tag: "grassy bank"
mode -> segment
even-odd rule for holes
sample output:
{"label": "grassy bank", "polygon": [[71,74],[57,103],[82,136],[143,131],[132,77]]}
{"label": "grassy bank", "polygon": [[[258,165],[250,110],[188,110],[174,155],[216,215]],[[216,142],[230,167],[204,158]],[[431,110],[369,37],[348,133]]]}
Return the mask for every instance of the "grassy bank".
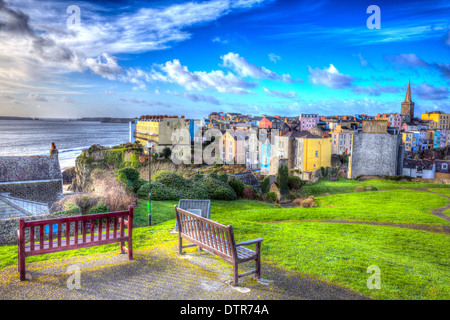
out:
{"label": "grassy bank", "polygon": [[[427,192],[414,190],[387,190],[337,194],[316,198],[318,206],[314,208],[303,208],[283,209],[264,202],[245,200],[211,202],[211,218],[221,223],[233,225],[237,242],[259,237],[264,238],[262,249],[263,262],[270,260],[282,267],[319,278],[354,290],[373,298],[390,299],[450,299],[450,235],[388,226],[338,223],[306,222],[300,220],[338,220],[435,225],[449,225],[448,221],[435,217],[429,210],[447,205],[449,201],[445,197]],[[152,201],[152,220],[157,226],[136,228],[134,232],[134,245],[136,249],[176,239],[175,235],[168,233],[175,225],[174,206],[178,201]],[[27,258],[27,262],[58,259],[68,256],[87,255],[102,252],[118,251],[118,244]],[[364,182],[381,189],[430,188],[434,191],[445,193],[450,189],[422,184],[377,180]],[[0,250],[0,268],[17,264],[17,246],[2,246]],[[381,271],[381,290],[369,290],[366,285],[368,277],[367,268],[372,265],[378,266]],[[143,225],[147,223],[146,201],[142,199],[135,213],[135,223]],[[336,182],[321,181],[322,186],[335,191],[350,186],[354,181],[343,180]]]}

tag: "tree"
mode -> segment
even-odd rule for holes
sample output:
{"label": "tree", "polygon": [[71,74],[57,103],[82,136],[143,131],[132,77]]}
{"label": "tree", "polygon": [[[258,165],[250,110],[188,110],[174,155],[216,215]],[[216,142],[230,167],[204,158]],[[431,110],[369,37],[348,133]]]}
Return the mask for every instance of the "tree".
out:
{"label": "tree", "polygon": [[289,179],[289,170],[287,166],[283,165],[279,167],[278,172],[277,181],[280,189],[280,193],[283,195],[288,195],[289,193],[289,187],[288,183]]}

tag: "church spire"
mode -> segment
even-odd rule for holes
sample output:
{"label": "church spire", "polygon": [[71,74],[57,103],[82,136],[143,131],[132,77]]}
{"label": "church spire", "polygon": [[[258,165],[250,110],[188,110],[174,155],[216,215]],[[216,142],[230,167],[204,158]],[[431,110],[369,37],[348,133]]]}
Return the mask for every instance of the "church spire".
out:
{"label": "church spire", "polygon": [[412,102],[411,97],[411,92],[410,83],[410,79],[409,81],[407,91],[405,99],[405,102]]}

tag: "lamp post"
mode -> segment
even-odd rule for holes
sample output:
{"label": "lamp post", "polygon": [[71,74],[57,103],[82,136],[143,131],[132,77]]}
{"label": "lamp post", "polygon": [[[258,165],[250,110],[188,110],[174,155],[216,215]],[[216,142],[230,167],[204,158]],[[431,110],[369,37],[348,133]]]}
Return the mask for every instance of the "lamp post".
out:
{"label": "lamp post", "polygon": [[149,185],[149,198],[147,206],[148,218],[148,223],[150,227],[151,225],[151,182],[151,165],[152,147],[153,143],[149,141],[146,146],[148,150],[148,159]]}

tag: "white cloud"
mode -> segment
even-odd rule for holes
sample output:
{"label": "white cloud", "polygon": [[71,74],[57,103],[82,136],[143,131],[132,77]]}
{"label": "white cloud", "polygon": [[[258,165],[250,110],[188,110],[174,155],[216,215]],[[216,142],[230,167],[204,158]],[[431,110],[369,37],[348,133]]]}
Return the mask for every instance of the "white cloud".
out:
{"label": "white cloud", "polygon": [[415,94],[417,94],[421,99],[428,100],[444,100],[448,98],[448,96],[449,90],[445,87],[444,86],[440,87],[436,87],[432,85],[428,84],[424,82],[413,89]]}
{"label": "white cloud", "polygon": [[292,83],[297,82],[288,74],[279,75],[272,71],[264,67],[257,66],[249,63],[246,59],[242,57],[236,53],[230,52],[220,58],[223,60],[223,66],[229,68],[233,70],[243,77],[249,77],[257,79],[267,79],[286,82],[287,83]]}
{"label": "white cloud", "polygon": [[309,76],[311,82],[316,85],[324,85],[330,88],[335,89],[342,89],[351,86],[354,79],[354,77],[340,73],[334,66],[332,63],[329,68],[321,69],[317,68],[313,69],[308,65],[310,75]]}
{"label": "white cloud", "polygon": [[297,94],[293,91],[283,92],[275,90],[271,90],[264,87],[263,90],[269,95],[278,97],[283,98],[296,98],[297,96]]}
{"label": "white cloud", "polygon": [[269,60],[276,64],[277,62],[281,60],[281,57],[273,53],[269,53],[268,58],[269,56]]}
{"label": "white cloud", "polygon": [[225,73],[220,70],[214,70],[210,72],[198,71],[193,72],[189,71],[187,67],[182,65],[179,60],[175,59],[173,61],[169,61],[162,65],[158,66],[160,71],[156,71],[154,70],[148,74],[150,79],[178,84],[190,91],[203,91],[207,90],[212,91],[217,91],[223,93],[248,94],[251,93],[248,89],[255,87],[255,83],[248,82],[242,79],[237,77],[232,73]]}
{"label": "white cloud", "polygon": [[421,59],[415,54],[411,53],[412,54],[406,54],[390,55],[385,57],[386,60],[395,65],[401,66],[424,67],[428,67],[428,63]]}

